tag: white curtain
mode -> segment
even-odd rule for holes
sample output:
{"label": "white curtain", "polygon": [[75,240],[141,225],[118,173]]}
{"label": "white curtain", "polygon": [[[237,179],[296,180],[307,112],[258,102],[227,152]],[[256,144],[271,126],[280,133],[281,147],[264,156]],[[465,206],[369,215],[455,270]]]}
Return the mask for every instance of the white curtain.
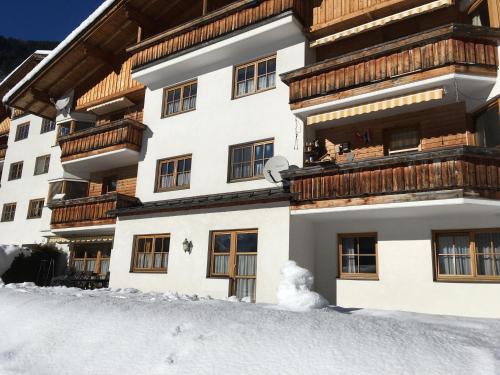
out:
{"label": "white curtain", "polygon": [[471,275],[471,260],[469,244],[469,236],[448,236],[444,235],[439,237],[438,246],[439,270],[440,274],[445,275]]}
{"label": "white curtain", "polygon": [[255,300],[255,292],[256,280],[254,279],[236,279],[236,296],[241,299],[243,298],[250,297],[251,301],[254,302]]}
{"label": "white curtain", "polygon": [[228,274],[229,272],[229,255],[215,255],[214,258],[214,273],[219,274]]}
{"label": "white curtain", "polygon": [[358,273],[357,266],[356,243],[354,238],[344,238],[342,241],[342,273]]}
{"label": "white curtain", "polygon": [[237,272],[238,276],[255,276],[256,274],[256,265],[257,259],[256,255],[238,255],[237,268]]}

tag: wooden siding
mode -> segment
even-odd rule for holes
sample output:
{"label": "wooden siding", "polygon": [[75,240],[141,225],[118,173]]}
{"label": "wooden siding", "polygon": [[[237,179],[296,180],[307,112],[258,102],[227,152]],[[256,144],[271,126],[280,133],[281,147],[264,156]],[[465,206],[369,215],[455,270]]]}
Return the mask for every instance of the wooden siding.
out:
{"label": "wooden siding", "polygon": [[131,50],[135,53],[133,57],[132,69],[135,69],[168,56],[236,31],[287,11],[293,10],[300,18],[304,18],[308,8],[308,2],[301,0],[262,0],[258,1],[244,2],[250,4],[257,4],[243,9],[236,8],[232,13],[224,13],[218,18],[206,23],[190,28],[184,29],[177,33],[167,33],[164,38],[151,38],[156,42],[152,43],[145,41],[139,45],[143,47],[135,47]]}
{"label": "wooden siding", "polygon": [[[327,154],[339,162],[347,161],[346,155],[336,155],[335,146],[346,142],[350,143],[355,160],[384,157],[386,149],[386,141],[385,136],[389,130],[399,128],[418,128],[421,140],[421,150],[426,151],[446,147],[474,144],[469,131],[468,120],[464,103],[456,103],[448,105],[414,112],[407,112],[403,114],[380,119],[358,122],[354,124],[338,126],[317,130],[316,135]],[[369,134],[369,141],[362,140],[358,135]]]}
{"label": "wooden siding", "polygon": [[129,148],[137,151],[141,150],[143,133],[145,126],[138,122],[128,119],[123,119],[111,123],[107,125],[99,126],[65,136],[59,139],[59,144],[61,148],[61,158],[63,162],[89,156],[108,152],[123,148]]}
{"label": "wooden siding", "polygon": [[135,91],[143,89],[144,86],[138,82],[132,79],[131,75],[132,57],[124,61],[119,71],[117,72],[113,71],[106,76],[77,98],[76,104],[77,108],[82,108],[97,104],[126,94]]}
{"label": "wooden siding", "polygon": [[0,122],[0,135],[4,135],[9,133],[10,131],[11,118],[7,117]]}
{"label": "wooden siding", "polygon": [[328,29],[328,31],[337,30],[354,26],[354,25],[372,21],[374,19],[382,17],[429,2],[429,0],[312,0],[313,6],[311,25],[311,31],[314,32],[324,29]]}
{"label": "wooden siding", "polygon": [[7,145],[0,145],[0,160],[1,160],[5,159],[7,150]]}
{"label": "wooden siding", "polygon": [[[402,156],[391,156],[359,162],[311,167],[285,174],[286,178],[290,180],[290,190],[297,204],[325,200],[340,200],[339,205],[348,205],[352,199],[363,198],[358,204],[366,204],[375,203],[372,197],[400,194],[412,194],[426,192],[448,191],[458,189],[477,197],[500,199],[500,151],[496,149],[488,149],[472,147],[462,147],[435,151],[410,154]],[[405,196],[411,200],[418,200],[418,196]],[[436,199],[437,195],[431,196],[427,199]],[[383,199],[376,202],[383,203]]]}
{"label": "wooden siding", "polygon": [[131,196],[135,196],[136,191],[137,173],[137,165],[130,166],[102,172],[90,174],[89,187],[89,196],[99,196],[102,194],[103,184],[103,178],[110,177],[112,176],[117,178],[117,183],[116,192],[120,194]]}
{"label": "wooden siding", "polygon": [[307,75],[303,78],[299,78],[289,83],[290,89],[290,103],[295,103],[321,96],[329,95],[358,87],[424,71],[452,65],[457,65],[467,67],[476,66],[482,68],[488,68],[492,74],[496,74],[498,62],[497,55],[497,47],[489,42],[483,42],[465,41],[453,38],[437,41],[431,41],[421,45],[411,47],[403,46],[397,51],[392,51],[383,55],[365,56],[363,60],[351,63],[342,63],[313,75]]}
{"label": "wooden siding", "polygon": [[54,229],[74,227],[112,224],[116,222],[116,217],[107,215],[109,211],[112,210],[134,206],[137,202],[136,198],[131,197],[115,193],[110,193],[97,197],[91,197],[59,202],[55,204],[51,204],[50,207],[52,209],[51,226]]}

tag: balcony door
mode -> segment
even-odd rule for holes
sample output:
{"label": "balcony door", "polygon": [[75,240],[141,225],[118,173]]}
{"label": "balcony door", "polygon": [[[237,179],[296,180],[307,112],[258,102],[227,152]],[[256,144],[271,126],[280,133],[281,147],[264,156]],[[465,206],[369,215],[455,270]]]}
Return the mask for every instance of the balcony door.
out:
{"label": "balcony door", "polygon": [[246,298],[255,303],[256,289],[257,249],[258,241],[258,234],[256,230],[238,230],[236,231],[213,232],[212,236],[211,255],[211,270],[210,275],[213,277],[228,277],[230,281],[229,286],[229,296],[235,296],[241,299]]}

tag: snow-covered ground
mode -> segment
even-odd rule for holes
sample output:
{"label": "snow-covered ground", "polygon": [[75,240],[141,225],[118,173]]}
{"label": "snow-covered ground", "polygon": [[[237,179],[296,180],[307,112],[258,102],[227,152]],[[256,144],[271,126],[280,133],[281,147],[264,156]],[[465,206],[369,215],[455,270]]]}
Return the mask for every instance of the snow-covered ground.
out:
{"label": "snow-covered ground", "polygon": [[28,285],[0,286],[0,375],[21,374],[107,374],[239,374],[265,375],[362,374],[476,374],[500,374],[500,320],[476,319],[364,310],[351,311],[328,308],[305,312],[289,311],[273,306],[215,300],[169,294],[144,294],[131,290],[82,291],[77,289],[53,288],[38,288]]}

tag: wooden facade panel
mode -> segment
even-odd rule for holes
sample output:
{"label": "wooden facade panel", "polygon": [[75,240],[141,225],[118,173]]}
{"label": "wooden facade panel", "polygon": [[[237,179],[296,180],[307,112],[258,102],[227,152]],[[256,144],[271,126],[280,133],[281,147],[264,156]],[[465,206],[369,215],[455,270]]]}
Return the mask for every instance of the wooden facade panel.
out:
{"label": "wooden facade panel", "polygon": [[115,97],[120,94],[142,89],[143,85],[132,79],[131,66],[132,68],[132,57],[131,57],[124,61],[119,71],[117,72],[113,71],[106,76],[77,98],[76,106],[80,108],[101,101],[103,101],[109,98]]}
{"label": "wooden facade panel", "polygon": [[89,184],[89,196],[99,196],[103,194],[103,179],[109,177],[115,177],[117,181],[116,193],[131,196],[135,196],[137,179],[137,165],[130,166],[102,172],[91,174]]}
{"label": "wooden facade panel", "polygon": [[439,41],[430,41],[420,46],[396,52],[389,52],[384,56],[380,57],[374,56],[365,58],[363,62],[344,63],[325,71],[315,74],[297,78],[290,82],[290,102],[294,103],[373,83],[427,70],[440,68],[450,65],[458,65],[490,67],[492,72],[496,72],[497,60],[495,56],[496,46],[490,43],[472,42],[465,42],[455,39],[448,39]]}
{"label": "wooden facade panel", "polygon": [[316,174],[289,177],[290,183],[290,191],[294,194],[296,202],[304,202],[324,200],[355,198],[391,194],[407,194],[419,192],[458,189],[472,190],[478,193],[491,194],[487,192],[500,193],[500,154],[497,150],[491,155],[487,155],[488,151],[482,156],[472,153],[468,154],[468,148],[443,150],[442,152],[419,157],[416,153],[413,161],[411,156],[399,162],[393,157],[388,159],[366,164],[346,163],[330,170],[326,169]]}
{"label": "wooden facade panel", "polygon": [[[380,119],[376,119],[349,125],[336,126],[326,129],[317,130],[316,135],[329,157],[343,163],[347,159],[347,155],[336,155],[336,146],[349,141],[355,160],[360,160],[381,157],[386,154],[387,135],[392,129],[412,127],[419,130],[421,141],[420,147],[422,151],[454,146],[467,145],[467,116],[464,103],[457,103],[439,107]],[[364,135],[369,135],[365,140]]]}
{"label": "wooden facade panel", "polygon": [[0,135],[5,135],[9,133],[10,129],[11,120],[10,117],[6,117],[1,121],[0,122]]}

